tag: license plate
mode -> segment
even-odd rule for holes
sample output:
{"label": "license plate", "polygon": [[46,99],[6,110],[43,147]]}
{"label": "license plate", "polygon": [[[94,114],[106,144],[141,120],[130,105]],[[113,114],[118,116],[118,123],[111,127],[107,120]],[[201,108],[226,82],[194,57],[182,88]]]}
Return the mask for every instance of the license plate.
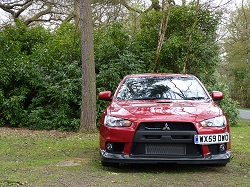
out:
{"label": "license plate", "polygon": [[229,142],[229,133],[224,133],[222,134],[212,134],[206,135],[208,134],[200,135],[194,135],[194,143],[197,144],[216,144]]}

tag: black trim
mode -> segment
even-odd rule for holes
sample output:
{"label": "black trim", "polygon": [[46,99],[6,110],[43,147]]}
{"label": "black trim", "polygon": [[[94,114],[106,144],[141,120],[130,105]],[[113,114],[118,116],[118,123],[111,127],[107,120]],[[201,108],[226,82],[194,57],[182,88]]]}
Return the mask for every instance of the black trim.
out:
{"label": "black trim", "polygon": [[112,154],[108,153],[104,150],[100,150],[100,151],[102,158],[102,162],[115,163],[128,163],[147,164],[170,163],[181,164],[207,164],[226,165],[229,161],[230,163],[231,152],[230,150],[223,154],[213,155],[208,155],[201,157],[190,157],[186,158],[180,157],[170,157],[166,158],[162,157],[157,157],[159,158],[153,157],[148,158],[140,157],[131,157],[131,155],[123,154]]}
{"label": "black trim", "polygon": [[195,159],[183,159],[179,158],[178,160],[174,159],[167,159],[169,160],[160,159],[158,160],[157,158],[151,159],[144,158],[142,159],[138,159],[120,160],[112,159],[102,158],[102,162],[115,163],[120,163],[137,164],[153,164],[166,163],[181,164],[210,164],[217,165],[215,164],[221,165],[225,165],[230,162],[230,158],[226,159],[211,160]]}

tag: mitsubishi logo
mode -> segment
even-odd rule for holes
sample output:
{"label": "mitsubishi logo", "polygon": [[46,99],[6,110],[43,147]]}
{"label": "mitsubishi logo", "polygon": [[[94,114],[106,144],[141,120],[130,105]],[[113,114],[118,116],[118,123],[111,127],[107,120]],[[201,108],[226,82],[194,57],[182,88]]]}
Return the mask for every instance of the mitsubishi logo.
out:
{"label": "mitsubishi logo", "polygon": [[166,122],[165,125],[162,130],[169,130],[167,131],[171,130],[168,124]]}

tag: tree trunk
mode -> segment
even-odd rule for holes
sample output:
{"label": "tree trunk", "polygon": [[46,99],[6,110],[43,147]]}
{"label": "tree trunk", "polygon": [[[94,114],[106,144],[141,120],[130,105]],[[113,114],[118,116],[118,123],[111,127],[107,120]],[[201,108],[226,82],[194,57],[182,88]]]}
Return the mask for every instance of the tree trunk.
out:
{"label": "tree trunk", "polygon": [[73,12],[74,16],[74,22],[76,26],[77,27],[78,27],[80,23],[79,24],[80,18],[80,0],[74,0],[74,14]]}
{"label": "tree trunk", "polygon": [[95,72],[94,55],[93,32],[92,16],[91,5],[91,1],[87,0],[80,0],[80,19],[81,33],[82,55],[82,95],[81,118],[81,123],[80,130],[81,132],[94,131],[96,130],[96,83]]}
{"label": "tree trunk", "polygon": [[156,52],[156,57],[154,63],[153,71],[151,72],[157,72],[157,65],[160,54],[162,47],[166,31],[168,26],[168,22],[170,17],[171,6],[171,2],[169,1],[167,16],[165,19],[165,6],[166,6],[164,1],[162,1],[162,15],[160,28],[159,35],[158,44]]}

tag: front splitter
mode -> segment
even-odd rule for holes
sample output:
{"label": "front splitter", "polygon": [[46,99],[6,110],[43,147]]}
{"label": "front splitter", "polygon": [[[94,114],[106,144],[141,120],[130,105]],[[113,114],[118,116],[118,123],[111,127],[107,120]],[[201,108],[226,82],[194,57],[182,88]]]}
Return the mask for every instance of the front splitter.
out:
{"label": "front splitter", "polygon": [[187,157],[189,158],[181,157],[177,157],[179,158],[173,157],[145,157],[133,156],[126,154],[117,154],[109,153],[104,150],[100,150],[103,162],[116,163],[128,163],[149,164],[166,163],[187,164],[215,164],[224,165],[230,162],[231,152],[230,150],[223,154],[212,155],[208,155],[201,157]]}

